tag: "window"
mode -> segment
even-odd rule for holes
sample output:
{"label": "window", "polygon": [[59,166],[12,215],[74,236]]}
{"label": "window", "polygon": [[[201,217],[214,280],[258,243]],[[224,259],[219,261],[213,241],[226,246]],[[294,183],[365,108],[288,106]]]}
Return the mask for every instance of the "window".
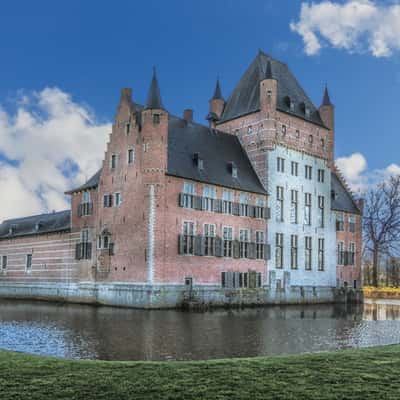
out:
{"label": "window", "polygon": [[256,259],[264,259],[265,257],[265,233],[262,231],[256,231]]}
{"label": "window", "polygon": [[324,183],[322,182],[324,182],[324,178],[325,172],[323,169],[318,169],[318,182]]}
{"label": "window", "polygon": [[7,268],[8,259],[6,255],[3,255],[2,258],[2,270],[6,270]]}
{"label": "window", "polygon": [[277,194],[276,213],[276,220],[280,222],[282,222],[284,219],[283,209],[284,203],[284,188],[280,186],[277,186]]}
{"label": "window", "polygon": [[98,248],[101,249],[109,249],[110,243],[110,235],[107,233],[102,233],[98,238]]}
{"label": "window", "polygon": [[276,264],[276,268],[280,269],[283,268],[283,233],[276,233],[276,239],[275,254]]}
{"label": "window", "polygon": [[134,161],[134,150],[132,149],[128,149],[128,154],[127,161],[128,159],[128,164],[132,164]]}
{"label": "window", "polygon": [[153,124],[160,124],[160,114],[153,114]]}
{"label": "window", "polygon": [[183,221],[183,254],[189,255],[193,255],[194,253],[194,245],[195,233],[194,222],[187,221]]}
{"label": "window", "polygon": [[125,124],[125,134],[128,135],[129,135],[130,131],[130,124],[129,122]]}
{"label": "window", "polygon": [[32,254],[27,254],[26,259],[26,271],[31,271],[32,267]]}
{"label": "window", "polygon": [[300,130],[296,130],[296,137],[297,139],[300,138]]}
{"label": "window", "polygon": [[216,198],[216,190],[215,188],[211,186],[205,185],[203,188],[203,210],[209,211],[213,211],[214,207],[214,201]]}
{"label": "window", "polygon": [[309,135],[308,140],[309,144],[312,144],[313,142],[313,136],[311,135]]}
{"label": "window", "polygon": [[322,271],[324,270],[325,252],[324,240],[323,238],[319,238],[318,241],[318,271]]}
{"label": "window", "polygon": [[355,215],[350,215],[349,218],[348,223],[349,221],[349,231],[353,233],[356,232],[356,219]]}
{"label": "window", "polygon": [[283,173],[285,169],[285,159],[281,158],[282,157],[277,157],[277,170],[278,172],[282,172]]}
{"label": "window", "polygon": [[233,228],[231,227],[224,227],[223,230],[223,243],[224,249],[223,247],[224,253],[224,257],[232,257],[233,255]]}
{"label": "window", "polygon": [[348,259],[348,263],[346,264],[353,266],[355,265],[355,244],[354,242],[350,242],[349,247]]}
{"label": "window", "polygon": [[249,258],[249,249],[250,237],[250,233],[248,229],[240,229],[240,238],[239,236],[240,242],[240,258]]}
{"label": "window", "polygon": [[143,152],[148,152],[149,150],[149,146],[150,148],[149,143],[143,143]]}
{"label": "window", "polygon": [[343,242],[339,242],[337,246],[337,264],[340,265],[344,265],[344,244]]}
{"label": "window", "polygon": [[291,235],[291,269],[297,269],[298,267],[298,236],[296,235]]}
{"label": "window", "polygon": [[252,127],[253,126],[248,126],[247,131],[248,134],[251,134],[253,130]]}
{"label": "window", "polygon": [[286,133],[286,125],[282,125],[282,137],[285,137]]}
{"label": "window", "polygon": [[103,207],[107,208],[108,207],[112,207],[113,203],[113,196],[110,194],[105,194],[103,197]]}
{"label": "window", "polygon": [[324,148],[325,148],[325,141],[322,137],[321,139],[321,147]]}
{"label": "window", "polygon": [[239,212],[240,216],[249,216],[249,204],[248,206],[249,199],[248,195],[245,193],[240,193],[239,200]]}
{"label": "window", "polygon": [[224,190],[222,195],[223,213],[228,214],[232,214],[233,198],[234,198],[233,193],[232,191]]}
{"label": "window", "polygon": [[80,242],[76,244],[76,257],[74,257],[78,260],[85,259],[91,259],[91,252],[92,248],[91,247],[92,245],[90,241],[89,230],[87,229],[82,229],[80,233]]}
{"label": "window", "polygon": [[196,193],[195,188],[195,184],[191,182],[184,182],[183,185],[183,191],[182,189],[183,197],[183,207],[188,208],[193,208],[194,204],[194,196]]}
{"label": "window", "polygon": [[114,154],[111,155],[110,167],[111,169],[115,169],[117,164],[117,156]]}
{"label": "window", "polygon": [[89,231],[88,229],[85,229],[81,230],[80,236],[80,240],[81,242],[85,242],[85,243],[89,241]]}
{"label": "window", "polygon": [[311,225],[311,193],[305,193],[305,198],[304,217],[304,225]]}
{"label": "window", "polygon": [[325,201],[324,200],[324,196],[318,196],[318,227],[323,228],[324,226],[324,205]]}
{"label": "window", "polygon": [[291,201],[290,218],[290,222],[293,224],[297,224],[298,222],[298,191],[296,190],[291,190]]}
{"label": "window", "polygon": [[239,177],[238,176],[238,170],[236,166],[234,165],[232,165],[231,169],[232,173],[232,177],[235,178]]}
{"label": "window", "polygon": [[305,239],[305,269],[307,270],[311,270],[312,268],[312,239],[310,236],[306,236]]}
{"label": "window", "polygon": [[215,225],[206,223],[205,225],[204,223],[204,255],[206,256],[210,256],[214,255],[214,251],[215,233]]}
{"label": "window", "polygon": [[116,192],[114,195],[115,199],[115,206],[118,207],[121,205],[122,201],[122,196],[120,192]]}
{"label": "window", "polygon": [[337,212],[336,215],[336,231],[344,231],[344,214],[340,212]]}
{"label": "window", "polygon": [[296,162],[292,161],[291,164],[291,175],[296,176],[298,176],[298,162]]}
{"label": "window", "polygon": [[305,179],[307,179],[311,180],[312,178],[312,167],[308,165],[306,165],[305,168]]}
{"label": "window", "polygon": [[266,211],[265,206],[266,208],[266,202],[263,198],[257,197],[256,196],[255,203],[255,209],[254,213],[255,218],[267,218]]}
{"label": "window", "polygon": [[80,202],[85,203],[90,203],[91,201],[91,195],[90,191],[84,191],[82,195],[82,201]]}

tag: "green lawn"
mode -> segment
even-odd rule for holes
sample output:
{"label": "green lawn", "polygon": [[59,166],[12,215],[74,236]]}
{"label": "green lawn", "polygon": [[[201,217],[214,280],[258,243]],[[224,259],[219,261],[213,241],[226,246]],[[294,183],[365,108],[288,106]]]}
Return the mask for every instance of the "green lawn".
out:
{"label": "green lawn", "polygon": [[222,360],[199,362],[128,362],[72,361],[0,351],[0,399],[42,399],[75,399],[186,399],[316,399],[400,399],[400,345],[358,350],[347,350],[337,352],[279,357]]}

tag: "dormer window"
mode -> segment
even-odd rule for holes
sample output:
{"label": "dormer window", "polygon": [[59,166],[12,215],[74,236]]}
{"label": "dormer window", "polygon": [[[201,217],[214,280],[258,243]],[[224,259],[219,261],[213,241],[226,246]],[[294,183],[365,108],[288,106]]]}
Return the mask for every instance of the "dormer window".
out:
{"label": "dormer window", "polygon": [[231,174],[233,178],[237,178],[238,176],[238,169],[234,162],[230,162],[229,165],[229,169]]}
{"label": "dormer window", "polygon": [[199,153],[197,153],[197,152],[193,154],[193,160],[195,165],[197,166],[198,170],[203,170],[204,168],[204,162]]}
{"label": "dormer window", "polygon": [[290,109],[290,111],[294,111],[295,107],[295,104],[294,103],[289,96],[285,96],[284,101],[284,102],[286,106],[286,107]]}
{"label": "dormer window", "polygon": [[153,114],[153,124],[160,124],[160,114]]}
{"label": "dormer window", "polygon": [[290,109],[293,113],[295,110],[295,104],[292,100],[290,103]]}
{"label": "dormer window", "polygon": [[311,113],[310,109],[307,107],[305,109],[305,114],[307,118],[309,118]]}
{"label": "dormer window", "polygon": [[42,223],[41,222],[37,222],[35,225],[35,230],[38,231],[39,231],[40,227],[41,229]]}

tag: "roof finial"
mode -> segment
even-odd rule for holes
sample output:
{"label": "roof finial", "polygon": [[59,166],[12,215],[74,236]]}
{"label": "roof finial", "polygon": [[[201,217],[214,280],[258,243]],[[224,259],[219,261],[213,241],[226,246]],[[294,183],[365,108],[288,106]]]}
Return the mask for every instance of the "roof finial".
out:
{"label": "roof finial", "polygon": [[212,100],[216,100],[219,99],[224,100],[222,94],[222,92],[220,86],[219,77],[217,77],[216,85],[215,88],[214,93],[212,99]]}
{"label": "roof finial", "polygon": [[322,102],[322,106],[332,106],[333,104],[331,102],[330,98],[327,84],[326,83],[325,88]]}
{"label": "roof finial", "polygon": [[160,90],[156,74],[156,69],[154,65],[153,70],[153,75],[147,98],[146,109],[164,109],[161,98]]}

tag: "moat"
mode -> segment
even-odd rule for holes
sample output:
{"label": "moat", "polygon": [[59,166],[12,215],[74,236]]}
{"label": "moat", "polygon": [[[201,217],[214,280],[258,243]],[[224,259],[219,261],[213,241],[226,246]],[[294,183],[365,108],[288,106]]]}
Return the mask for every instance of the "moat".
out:
{"label": "moat", "polygon": [[0,349],[5,349],[59,357],[113,360],[192,360],[216,358],[246,357],[322,351],[353,347],[361,347],[400,343],[400,301],[368,301],[363,305],[274,306],[263,308],[239,310],[216,310],[208,312],[150,311],[79,305],[70,305],[34,302],[0,300]]}

